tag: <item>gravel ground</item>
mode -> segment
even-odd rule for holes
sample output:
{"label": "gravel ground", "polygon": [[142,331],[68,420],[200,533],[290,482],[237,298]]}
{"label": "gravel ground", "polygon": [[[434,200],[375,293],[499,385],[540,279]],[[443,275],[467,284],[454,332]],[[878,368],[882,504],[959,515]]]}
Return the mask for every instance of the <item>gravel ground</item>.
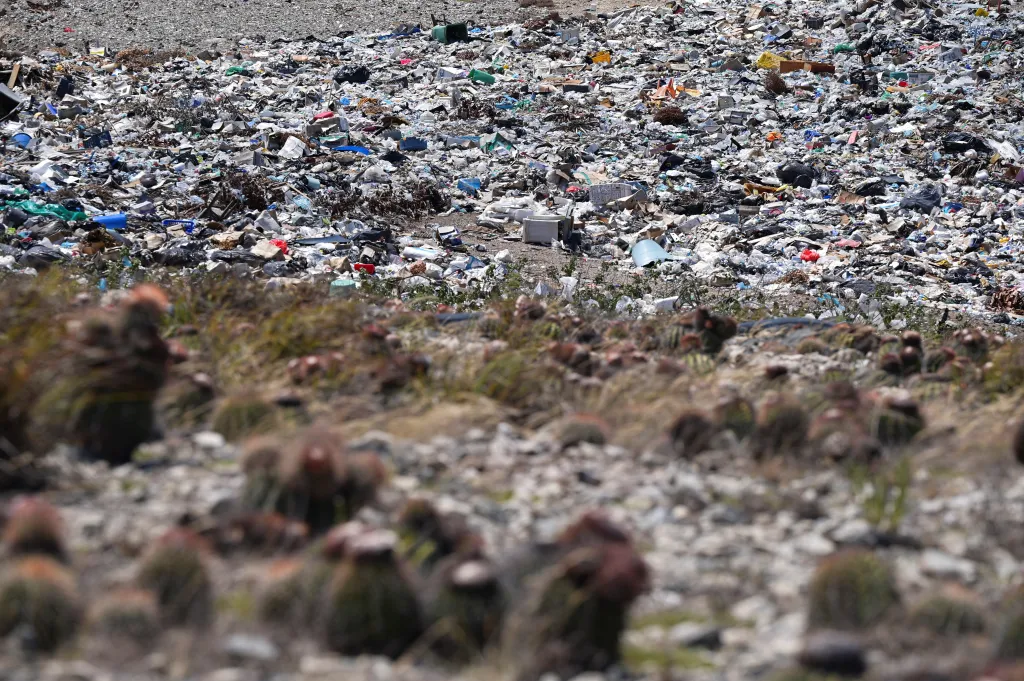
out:
{"label": "gravel ground", "polygon": [[[915,499],[931,488],[932,499],[912,504],[896,539],[878,534],[864,518],[866,504],[840,469],[815,468],[767,477],[756,466],[739,465],[728,441],[693,463],[667,454],[659,443],[634,451],[617,445],[561,447],[550,428],[535,433],[503,422],[493,429],[471,428],[459,434],[412,441],[377,430],[355,439],[352,445],[381,451],[397,475],[378,507],[367,511],[362,519],[378,524],[408,497],[426,494],[443,508],[464,513],[498,556],[506,555],[530,534],[552,534],[585,507],[602,507],[638,535],[655,574],[653,589],[637,604],[625,644],[632,658],[649,659],[633,668],[636,678],[655,678],[666,650],[676,650],[675,673],[702,681],[763,678],[786,666],[803,645],[805,593],[816,564],[824,556],[844,547],[883,545],[908,604],[915,604],[950,580],[971,585],[984,603],[998,600],[1002,582],[1020,570],[1018,559],[993,533],[971,532],[995,516],[1009,521],[1020,513],[1024,491],[1019,484],[1007,486],[991,471],[974,479],[943,480],[922,471],[913,485]],[[63,463],[63,479],[80,481],[95,491],[87,496],[71,491],[53,496],[68,520],[83,591],[90,600],[132,579],[133,565],[117,554],[137,552],[165,529],[168,520],[190,515],[209,517],[240,492],[244,478],[233,464],[237,451],[212,432],[150,446],[148,468],[123,467],[110,472],[103,464]],[[203,639],[164,637],[151,655],[120,666],[111,664],[106,644],[89,636],[77,661],[54,661],[37,670],[41,679],[129,679],[144,672],[157,679],[184,673],[205,681],[257,678],[255,672],[301,681],[331,678],[436,680],[432,669],[393,666],[383,660],[342,658],[327,651],[308,635],[279,635],[252,621],[246,604],[276,555],[261,559],[245,556],[215,562],[219,623]],[[944,669],[979,660],[974,641],[943,642],[906,655],[900,649],[905,637],[877,633],[867,639],[880,678],[902,678],[922,669]],[[422,418],[435,423],[448,417],[471,423],[470,412],[440,408]],[[507,680],[505,669],[475,669],[460,678]],[[0,660],[15,669],[26,662],[14,650]],[[983,500],[1003,499],[995,513]],[[593,681],[617,677],[589,674]]]}
{"label": "gravel ground", "polygon": [[[920,438],[913,448],[918,466],[908,488],[910,502],[892,526],[872,520],[871,494],[841,468],[820,461],[758,463],[743,454],[745,445],[723,432],[699,458],[680,458],[646,428],[623,428],[606,444],[566,444],[560,419],[536,428],[511,422],[512,412],[480,399],[338,421],[353,450],[378,452],[395,475],[376,503],[359,516],[369,525],[386,526],[410,497],[427,497],[443,509],[464,515],[502,566],[527,538],[552,536],[583,509],[600,507],[634,534],[653,573],[652,589],[638,601],[624,643],[631,677],[616,671],[577,677],[589,681],[660,678],[711,681],[774,679],[812,639],[805,639],[808,586],[819,560],[843,548],[872,546],[893,569],[907,613],[952,581],[968,588],[979,607],[991,607],[992,623],[999,622],[997,603],[1020,571],[1022,552],[1017,530],[1024,507],[1024,486],[1000,454],[987,463],[973,456],[971,476],[950,475],[972,435]],[[88,681],[185,678],[212,681],[276,678],[300,681],[341,678],[375,681],[434,681],[440,677],[434,667],[334,655],[309,632],[277,630],[253,619],[254,598],[282,551],[229,553],[211,562],[217,597],[217,622],[210,631],[167,631],[145,655],[118,656],[103,635],[86,632],[74,656],[38,662],[13,643],[0,646],[0,667],[19,671],[3,678]],[[144,463],[109,469],[106,464],[71,461],[61,449],[47,457],[56,489],[48,494],[67,522],[75,572],[87,603],[133,580],[136,556],[174,520],[190,517],[206,525],[231,509],[246,482],[237,464],[238,449],[215,432],[169,433],[165,441],[145,446]],[[798,328],[757,331],[728,342],[712,384],[694,376],[660,380],[664,396],[649,407],[657,413],[674,413],[668,402],[685,402],[687,392],[713,403],[717,392],[762,374],[768,363],[790,368],[789,390],[797,394],[823,375],[847,367],[859,384],[873,373],[873,360],[849,349],[832,356],[795,353],[815,331]],[[869,650],[874,679],[970,679],[986,656],[987,639],[931,637],[896,621],[864,634],[858,645]],[[433,353],[457,337],[465,357],[481,351],[484,341],[467,332],[449,336],[411,332],[405,340]],[[507,681],[511,674],[490,658],[456,678],[476,681]],[[945,432],[952,416],[930,411],[931,433]],[[627,371],[618,380],[637,379]]]}
{"label": "gravel ground", "polygon": [[[432,16],[481,24],[497,24],[524,19],[549,12],[550,8],[520,9],[518,0],[433,0],[417,3],[394,3],[381,0],[361,3],[313,0],[6,0],[0,10],[0,47],[15,50],[45,49],[51,47],[81,48],[85,42],[102,44],[112,49],[135,46],[172,50],[200,47],[225,47],[242,38],[300,38],[312,35],[323,38],[348,31],[367,32],[386,30],[401,22],[413,22],[428,26]],[[580,14],[591,6],[586,0],[557,0],[555,9],[564,15]],[[601,0],[596,6],[602,11],[626,5],[622,0]]]}

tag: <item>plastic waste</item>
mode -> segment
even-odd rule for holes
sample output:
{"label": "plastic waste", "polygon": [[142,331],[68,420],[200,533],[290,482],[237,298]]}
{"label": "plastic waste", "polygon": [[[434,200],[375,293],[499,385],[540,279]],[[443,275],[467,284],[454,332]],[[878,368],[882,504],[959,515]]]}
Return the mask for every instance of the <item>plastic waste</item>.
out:
{"label": "plastic waste", "polygon": [[127,216],[123,213],[116,213],[114,214],[93,216],[92,221],[97,223],[109,230],[122,230],[126,228],[128,223]]}
{"label": "plastic waste", "polygon": [[809,189],[819,174],[814,168],[800,163],[792,162],[787,162],[778,168],[776,173],[779,179],[784,183],[803,188]]}
{"label": "plastic waste", "polygon": [[493,85],[496,81],[495,75],[493,75],[477,69],[474,69],[469,72],[469,77],[472,81],[479,82],[490,85]]}
{"label": "plastic waste", "polygon": [[669,254],[656,242],[650,239],[644,239],[636,243],[632,248],[631,253],[634,264],[638,267],[645,267],[652,264],[669,259]]}
{"label": "plastic waste", "polygon": [[83,211],[72,211],[60,205],[52,204],[39,204],[33,201],[26,200],[24,201],[8,201],[3,203],[7,207],[15,207],[31,215],[40,215],[53,217],[71,222],[89,219]]}
{"label": "plastic waste", "polygon": [[936,185],[925,185],[902,199],[899,204],[900,208],[911,210],[919,212],[929,213],[940,206],[942,201],[942,196],[939,189]]}

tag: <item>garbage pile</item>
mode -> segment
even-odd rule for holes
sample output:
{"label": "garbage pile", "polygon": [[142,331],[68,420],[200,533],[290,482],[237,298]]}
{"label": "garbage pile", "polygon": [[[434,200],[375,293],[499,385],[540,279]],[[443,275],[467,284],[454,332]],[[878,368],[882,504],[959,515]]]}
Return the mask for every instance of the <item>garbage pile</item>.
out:
{"label": "garbage pile", "polygon": [[77,264],[127,276],[142,268],[267,278],[276,285],[324,279],[338,295],[375,282],[484,292],[517,262],[537,257],[538,246],[605,262],[627,274],[653,268],[668,283],[689,277],[718,288],[810,292],[831,302],[822,314],[860,314],[877,324],[880,303],[948,307],[1011,324],[1024,310],[1019,263],[1024,204],[1019,58],[1022,34],[1009,5],[864,0],[855,6],[840,3],[758,4],[730,7],[702,0],[564,20],[555,13],[520,24],[486,27],[455,23],[430,27],[400,25],[383,34],[263,43],[241,40],[234,51],[186,55],[92,45],[87,54],[51,51],[0,58],[1,212],[0,267],[22,271]]}

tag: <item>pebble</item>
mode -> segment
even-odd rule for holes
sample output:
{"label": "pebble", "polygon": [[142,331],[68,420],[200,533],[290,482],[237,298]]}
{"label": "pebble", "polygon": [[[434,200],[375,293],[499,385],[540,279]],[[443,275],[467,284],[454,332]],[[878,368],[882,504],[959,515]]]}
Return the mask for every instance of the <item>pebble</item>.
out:
{"label": "pebble", "polygon": [[928,548],[922,555],[920,561],[922,573],[940,579],[955,579],[965,583],[971,583],[975,581],[977,573],[977,568],[975,564],[968,560],[955,557],[944,552]]}
{"label": "pebble", "polygon": [[873,528],[866,520],[860,519],[855,519],[846,522],[835,529],[831,534],[832,540],[841,545],[871,545],[874,543],[875,533]]}
{"label": "pebble", "polygon": [[669,633],[669,640],[673,643],[684,647],[703,648],[714,650],[721,648],[722,644],[721,628],[716,626],[693,623],[682,623],[673,627]]}
{"label": "pebble", "polygon": [[276,660],[280,655],[278,648],[268,639],[262,636],[235,634],[226,639],[222,647],[223,651],[232,657],[257,661],[270,662]]}
{"label": "pebble", "polygon": [[203,431],[192,435],[193,442],[200,448],[210,450],[223,448],[226,443],[224,436],[219,433],[211,431]]}
{"label": "pebble", "polygon": [[822,631],[809,636],[803,649],[797,659],[804,667],[828,674],[836,674],[848,676],[859,676],[867,670],[867,661],[863,647],[857,638],[846,633],[830,631]]}

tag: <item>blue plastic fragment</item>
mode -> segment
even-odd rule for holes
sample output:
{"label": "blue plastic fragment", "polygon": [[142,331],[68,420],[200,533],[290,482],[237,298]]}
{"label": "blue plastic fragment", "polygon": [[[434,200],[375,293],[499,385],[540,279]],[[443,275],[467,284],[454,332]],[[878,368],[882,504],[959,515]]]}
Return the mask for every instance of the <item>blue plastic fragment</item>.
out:
{"label": "blue plastic fragment", "polygon": [[410,137],[400,141],[400,150],[405,151],[422,151],[428,149],[428,144],[426,140]]}
{"label": "blue plastic fragment", "polygon": [[367,156],[371,155],[371,151],[367,148],[359,146],[349,145],[343,145],[345,146],[331,147],[332,151],[343,151],[352,152]]}

